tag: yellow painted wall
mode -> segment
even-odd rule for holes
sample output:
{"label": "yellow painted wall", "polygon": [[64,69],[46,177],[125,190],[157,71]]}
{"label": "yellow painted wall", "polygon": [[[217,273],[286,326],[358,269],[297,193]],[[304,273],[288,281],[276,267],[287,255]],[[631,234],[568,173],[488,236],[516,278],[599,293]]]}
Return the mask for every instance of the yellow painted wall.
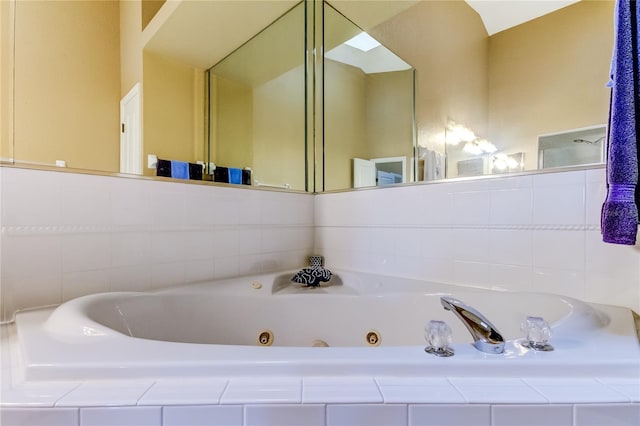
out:
{"label": "yellow painted wall", "polygon": [[10,161],[13,157],[13,64],[13,1],[0,1],[0,161]]}
{"label": "yellow painted wall", "polygon": [[371,35],[416,69],[416,122],[418,143],[422,146],[444,153],[443,134],[448,118],[463,123],[481,134],[486,132],[488,91],[488,37],[480,18],[464,1],[422,1],[371,30]]}
{"label": "yellow painted wall", "polygon": [[[143,158],[146,159],[148,154],[154,154],[163,159],[193,162],[204,159],[203,132],[201,128],[197,128],[198,117],[204,114],[203,108],[204,98],[203,71],[162,56],[144,51],[143,58],[144,103],[143,114],[144,140],[143,145]],[[156,171],[144,168],[144,173],[153,175]]]}
{"label": "yellow painted wall", "polygon": [[141,28],[144,29],[151,20],[162,6],[166,0],[142,0],[141,7],[140,6],[141,12],[141,18],[140,20],[141,24]]}
{"label": "yellow painted wall", "polygon": [[489,115],[489,137],[501,150],[508,146],[508,152],[525,152],[525,169],[537,169],[537,135],[608,123],[609,89],[604,86],[608,80],[613,41],[612,17],[614,1],[588,1],[584,0],[556,12],[496,34],[490,38],[489,60],[490,80]]}
{"label": "yellow painted wall", "polygon": [[305,112],[304,108],[305,94],[304,67],[300,66],[283,74],[277,78],[255,88],[253,92],[253,149],[254,155],[253,162],[254,178],[264,183],[279,185],[288,184],[292,189],[305,190]]}
{"label": "yellow painted wall", "polygon": [[120,95],[119,2],[105,1],[85,2],[20,1],[16,3],[15,30],[15,131],[15,160],[51,164],[58,160],[65,160],[68,167],[117,172],[119,168],[119,105]]}
{"label": "yellow painted wall", "polygon": [[375,158],[406,156],[409,162],[413,153],[413,70],[370,74],[366,76],[367,139],[368,159]]}
{"label": "yellow painted wall", "polygon": [[253,167],[253,136],[254,132],[253,115],[253,95],[252,88],[245,84],[219,76],[211,75],[211,120],[210,124],[212,136],[211,145],[211,161],[220,166],[240,168]]}
{"label": "yellow painted wall", "polygon": [[120,1],[120,74],[121,86],[120,95],[122,99],[136,84],[142,82],[143,49],[142,30],[140,25],[142,4],[140,0],[128,0],[126,1]]}
{"label": "yellow painted wall", "polygon": [[337,62],[325,59],[324,106],[324,129],[325,181],[324,190],[330,190],[343,189],[352,187],[352,158],[369,159],[367,140],[366,80],[363,73],[360,69]]}

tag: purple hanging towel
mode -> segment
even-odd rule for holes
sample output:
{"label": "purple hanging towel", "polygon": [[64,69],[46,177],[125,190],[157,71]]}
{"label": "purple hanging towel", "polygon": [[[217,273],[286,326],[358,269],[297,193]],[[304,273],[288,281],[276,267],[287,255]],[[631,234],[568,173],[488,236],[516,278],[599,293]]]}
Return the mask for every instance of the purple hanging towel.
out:
{"label": "purple hanging towel", "polygon": [[635,245],[638,228],[638,207],[640,200],[638,189],[638,171],[639,155],[637,136],[640,132],[639,120],[640,106],[640,79],[638,39],[638,21],[640,6],[635,0],[617,0],[615,10],[615,41],[611,69],[611,99],[607,145],[607,195],[602,208],[601,223],[603,241],[618,244]]}

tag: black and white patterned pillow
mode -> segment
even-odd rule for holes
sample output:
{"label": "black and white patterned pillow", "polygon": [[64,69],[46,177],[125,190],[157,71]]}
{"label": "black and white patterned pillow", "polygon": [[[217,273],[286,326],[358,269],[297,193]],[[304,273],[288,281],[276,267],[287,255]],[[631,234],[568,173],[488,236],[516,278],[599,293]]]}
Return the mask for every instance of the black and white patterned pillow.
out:
{"label": "black and white patterned pillow", "polygon": [[330,270],[320,267],[318,268],[305,268],[296,273],[292,278],[291,281],[302,284],[304,284],[308,287],[318,287],[322,282],[326,282],[330,280],[332,276],[332,274]]}

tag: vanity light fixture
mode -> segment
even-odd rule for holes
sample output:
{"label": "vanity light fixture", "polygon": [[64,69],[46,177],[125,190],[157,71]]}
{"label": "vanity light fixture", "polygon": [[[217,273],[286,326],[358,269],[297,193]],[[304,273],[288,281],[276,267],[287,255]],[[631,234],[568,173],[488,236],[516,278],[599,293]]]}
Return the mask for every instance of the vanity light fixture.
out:
{"label": "vanity light fixture", "polygon": [[461,142],[471,142],[477,139],[475,133],[470,129],[465,126],[450,120],[447,124],[445,135],[446,144],[453,145],[457,145]]}
{"label": "vanity light fixture", "polygon": [[445,140],[446,144],[455,146],[462,142],[466,142],[462,150],[472,155],[491,154],[497,152],[497,147],[492,143],[485,139],[478,138],[473,131],[465,126],[450,120],[449,121],[445,130]]}
{"label": "vanity light fixture", "polygon": [[473,142],[468,142],[464,144],[463,150],[466,152],[472,155],[479,155],[483,154],[483,150],[481,148],[477,143]]}
{"label": "vanity light fixture", "polygon": [[522,157],[522,153],[520,153],[509,155],[500,153],[502,154],[497,154],[492,157],[493,169],[502,172],[507,170],[511,171],[522,170],[524,169],[524,163]]}

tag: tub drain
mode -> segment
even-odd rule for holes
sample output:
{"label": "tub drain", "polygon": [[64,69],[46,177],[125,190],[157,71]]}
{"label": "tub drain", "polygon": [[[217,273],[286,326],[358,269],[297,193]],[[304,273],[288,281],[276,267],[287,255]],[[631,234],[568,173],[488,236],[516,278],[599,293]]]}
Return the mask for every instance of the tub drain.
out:
{"label": "tub drain", "polygon": [[378,332],[374,330],[370,330],[366,335],[366,343],[370,346],[379,346],[381,342],[381,338],[379,333]]}
{"label": "tub drain", "polygon": [[274,339],[273,334],[270,330],[264,330],[259,332],[257,339],[257,343],[262,346],[271,346],[273,342]]}

